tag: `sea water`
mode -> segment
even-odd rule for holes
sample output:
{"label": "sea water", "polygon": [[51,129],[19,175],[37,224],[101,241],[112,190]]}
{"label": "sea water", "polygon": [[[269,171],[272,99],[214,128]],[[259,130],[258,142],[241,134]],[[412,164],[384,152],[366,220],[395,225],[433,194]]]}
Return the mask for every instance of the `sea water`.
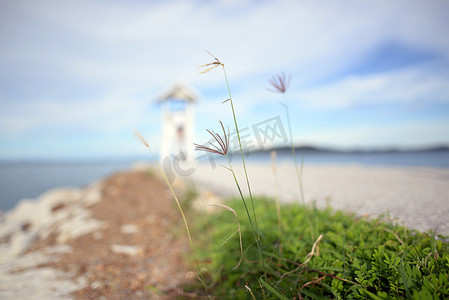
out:
{"label": "sea water", "polygon": [[[302,160],[308,164],[338,164],[342,165],[355,164],[373,166],[387,166],[424,167],[449,168],[449,151],[422,151],[418,152],[300,152],[296,152],[298,164]],[[257,161],[270,159],[270,152],[249,154],[247,160],[252,160]],[[277,155],[279,161],[293,161],[292,156],[290,151],[283,151]]]}
{"label": "sea water", "polygon": [[[69,162],[0,162],[0,210],[6,211],[12,208],[23,198],[35,198],[51,188],[64,187],[83,187],[94,181],[119,171],[131,168],[132,160],[127,161],[89,162],[83,161]],[[389,152],[367,153],[346,153],[336,152],[314,153],[299,153],[297,157],[299,162],[303,159],[305,164],[341,164],[345,165],[354,164],[375,166],[420,167],[449,168],[449,151],[424,151],[420,152]],[[247,162],[270,162],[270,152],[264,153],[251,153],[246,156]],[[278,154],[278,161],[292,161],[291,153],[285,151]],[[238,163],[241,158],[239,153],[231,156],[233,163]],[[209,158],[204,155],[200,162],[209,163]],[[220,159],[215,156],[216,164],[221,163]]]}
{"label": "sea water", "polygon": [[60,187],[82,187],[111,174],[115,172],[130,168],[131,162],[127,161],[99,162],[85,161],[79,162],[47,162],[0,162],[0,210],[5,211],[14,207],[21,199],[28,198],[35,198],[42,194],[49,189]]}

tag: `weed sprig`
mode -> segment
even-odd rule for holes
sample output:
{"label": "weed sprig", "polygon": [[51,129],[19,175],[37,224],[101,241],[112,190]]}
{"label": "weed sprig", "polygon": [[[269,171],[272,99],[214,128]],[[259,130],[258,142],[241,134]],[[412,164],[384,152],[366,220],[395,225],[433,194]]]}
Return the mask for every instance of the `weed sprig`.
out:
{"label": "weed sprig", "polygon": [[[304,192],[302,177],[303,173],[303,167],[304,159],[301,160],[301,166],[299,167],[297,159],[295,152],[295,146],[293,141],[293,137],[289,105],[287,100],[286,93],[289,87],[291,80],[291,76],[286,76],[284,72],[275,76],[271,79],[269,81],[273,89],[269,90],[283,94],[283,101],[279,101],[284,108],[286,113],[288,127],[289,131],[290,139],[290,143],[292,155],[294,162],[297,177],[301,200],[302,206],[304,207],[306,206]],[[307,221],[311,230],[312,240],[315,236],[313,222],[309,216],[307,216]],[[300,203],[299,198],[298,199],[298,203]]]}
{"label": "weed sprig", "polygon": [[[221,66],[222,68],[228,92],[229,98],[222,102],[224,103],[229,102],[231,107],[233,118],[238,140],[239,147],[242,159],[242,163],[252,208],[254,224],[248,210],[248,218],[254,230],[254,233],[256,237],[256,242],[258,249],[262,265],[264,265],[263,253],[260,232],[258,225],[257,216],[255,211],[254,202],[252,194],[250,182],[248,176],[242,145],[241,141],[240,134],[234,107],[233,100],[228,79],[225,67],[223,63],[216,57],[206,50],[209,55],[213,57],[214,61],[210,63],[201,66],[202,70],[199,73],[204,74],[216,68]],[[225,155],[227,160],[240,193],[242,200],[246,207],[246,202],[240,187],[234,173],[231,165],[227,156]]]}

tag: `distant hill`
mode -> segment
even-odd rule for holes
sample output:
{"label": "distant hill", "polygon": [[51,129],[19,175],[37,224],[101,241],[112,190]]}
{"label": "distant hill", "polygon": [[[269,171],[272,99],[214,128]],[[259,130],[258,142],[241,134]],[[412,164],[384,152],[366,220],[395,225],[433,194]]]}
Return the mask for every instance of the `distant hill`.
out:
{"label": "distant hill", "polygon": [[[330,148],[310,146],[299,146],[295,148],[295,152],[299,154],[325,153],[334,153],[351,154],[355,154],[386,153],[408,153],[431,152],[449,152],[449,146],[439,146],[422,148],[402,149],[394,148],[394,147],[382,149],[357,149],[343,150]],[[288,146],[283,146],[281,147],[274,147],[269,149],[261,150],[251,151],[251,153],[263,153],[270,152],[275,150],[280,154],[287,152],[290,153],[292,148]]]}

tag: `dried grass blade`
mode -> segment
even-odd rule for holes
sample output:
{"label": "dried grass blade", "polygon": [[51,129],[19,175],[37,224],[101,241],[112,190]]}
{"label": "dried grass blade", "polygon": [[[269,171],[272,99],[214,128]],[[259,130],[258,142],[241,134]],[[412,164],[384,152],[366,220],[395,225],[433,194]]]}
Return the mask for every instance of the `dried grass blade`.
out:
{"label": "dried grass blade", "polygon": [[319,255],[319,249],[318,244],[321,240],[323,237],[323,235],[321,233],[317,240],[313,244],[311,252],[310,252],[306,255],[307,259],[302,263],[298,265],[298,267],[293,270],[290,271],[283,274],[280,278],[281,281],[286,275],[287,275],[295,272],[301,268],[302,267],[306,266],[307,264],[311,259],[314,255]]}
{"label": "dried grass blade", "polygon": [[219,121],[221,125],[222,128],[225,141],[224,142],[225,147],[224,148],[226,154],[228,151],[229,145],[229,141],[228,137],[229,133],[229,126],[228,129],[228,134],[227,136],[226,131],[222,122],[220,121]]}
{"label": "dried grass blade", "polygon": [[205,70],[200,71],[200,74],[204,74],[210,71],[215,68],[223,65],[218,58],[217,58],[209,52],[210,51],[205,50],[209,55],[213,57],[215,61],[211,63],[205,64],[199,67],[201,68],[199,69],[206,68]]}
{"label": "dried grass blade", "polygon": [[195,150],[209,152],[217,154],[221,154],[222,153],[214,149],[212,149],[203,145],[195,144],[194,142],[195,148]]}
{"label": "dried grass blade", "polygon": [[[239,241],[240,245],[241,255],[240,259],[237,264],[233,269],[234,270],[238,268],[242,262],[243,260],[243,247],[241,230],[240,223],[238,219],[238,216],[235,210],[228,206],[223,204],[211,204],[208,206],[215,206],[223,208],[231,212],[235,215],[238,227],[237,232],[238,230],[239,236]],[[231,235],[235,235],[235,233]],[[225,242],[227,242],[228,238]]]}
{"label": "dried grass blade", "polygon": [[146,147],[149,148],[149,144],[141,134],[137,131],[133,130],[133,134],[134,133],[136,139],[142,144]]}
{"label": "dried grass blade", "polygon": [[221,65],[216,63],[212,63],[210,64],[204,65],[200,67],[201,70],[201,68],[209,65],[213,65],[212,66],[206,69],[199,72],[200,74],[204,74],[214,69],[215,68],[220,66]]}
{"label": "dried grass blade", "polygon": [[230,168],[225,166],[221,164],[219,165],[221,166],[228,170],[232,172],[232,168],[231,170]]}
{"label": "dried grass blade", "polygon": [[220,246],[221,247],[227,243],[235,234],[239,232],[238,228],[234,233],[229,236]]}
{"label": "dried grass blade", "polygon": [[221,65],[221,63],[218,58],[213,55],[207,50],[204,49],[205,53],[206,52],[216,60],[216,62],[220,63]]}
{"label": "dried grass blade", "polygon": [[256,300],[256,298],[251,289],[248,285],[249,284],[245,284],[245,287],[249,292],[253,300]]}

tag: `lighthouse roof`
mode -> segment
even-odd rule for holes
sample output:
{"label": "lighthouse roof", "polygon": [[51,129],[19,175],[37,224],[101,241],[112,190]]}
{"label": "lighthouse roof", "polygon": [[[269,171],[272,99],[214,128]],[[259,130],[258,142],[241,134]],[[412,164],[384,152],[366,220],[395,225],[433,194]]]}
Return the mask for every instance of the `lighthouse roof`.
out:
{"label": "lighthouse roof", "polygon": [[198,98],[199,93],[189,84],[184,81],[178,80],[165,89],[160,94],[156,99],[158,103],[171,100],[184,100],[188,102],[196,102]]}

